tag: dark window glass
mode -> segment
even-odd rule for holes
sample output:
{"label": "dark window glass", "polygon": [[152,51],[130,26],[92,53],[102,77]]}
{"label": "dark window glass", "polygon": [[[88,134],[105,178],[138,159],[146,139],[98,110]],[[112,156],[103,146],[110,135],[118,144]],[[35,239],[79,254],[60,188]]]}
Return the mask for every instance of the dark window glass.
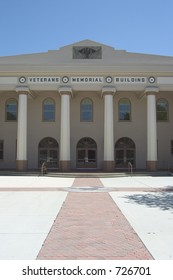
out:
{"label": "dark window glass", "polygon": [[129,100],[125,98],[124,98],[120,100],[119,103],[119,120],[122,121],[130,121],[131,119],[131,105]]}
{"label": "dark window glass", "polygon": [[43,121],[52,122],[50,121],[55,121],[55,104],[54,100],[50,99],[52,98],[46,98],[48,99],[44,100],[43,105]]}
{"label": "dark window glass", "polygon": [[173,156],[173,140],[171,140],[171,153]]}
{"label": "dark window glass", "polygon": [[168,121],[168,104],[167,100],[163,99],[159,99],[157,102],[157,121]]}
{"label": "dark window glass", "polygon": [[6,120],[9,121],[16,121],[17,119],[17,101],[14,99],[9,99],[6,103]]}
{"label": "dark window glass", "polygon": [[0,159],[3,160],[3,156],[4,150],[3,152],[4,148],[3,140],[0,140]]}
{"label": "dark window glass", "polygon": [[80,112],[81,110],[80,115],[81,113],[80,117],[80,120],[85,122],[89,122],[93,121],[93,103],[91,99],[87,98],[86,98],[82,100],[81,103],[81,107]]}

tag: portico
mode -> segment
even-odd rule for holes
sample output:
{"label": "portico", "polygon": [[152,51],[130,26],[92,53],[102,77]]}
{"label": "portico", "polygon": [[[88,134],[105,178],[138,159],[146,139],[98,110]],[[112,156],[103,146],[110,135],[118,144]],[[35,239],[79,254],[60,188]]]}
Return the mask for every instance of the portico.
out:
{"label": "portico", "polygon": [[[114,96],[116,92],[116,88],[111,86],[104,86],[102,89],[100,94],[104,109],[103,116],[104,116],[103,145],[103,170],[105,171],[112,172],[116,170],[116,156],[114,151],[115,147],[114,125],[116,128],[116,123],[114,119]],[[71,123],[70,118],[71,98],[74,98],[72,88],[67,86],[63,86],[58,89],[61,100],[60,129],[60,133],[59,166],[60,170],[65,172],[71,170],[71,145],[70,141],[71,137],[71,128],[70,130]],[[27,130],[28,114],[27,116],[28,98],[30,91],[28,87],[20,86],[22,87],[15,87],[19,97],[18,102],[18,114],[17,137],[17,157],[16,161],[17,165],[17,170],[27,170],[28,157],[27,148],[28,137]],[[147,163],[146,165],[147,169],[152,171],[157,169],[157,136],[156,113],[156,95],[160,90],[156,87],[146,87],[144,93],[147,99]],[[83,165],[83,168],[86,168],[93,165]],[[96,168],[98,164],[92,166]],[[76,164],[76,168],[80,167]],[[86,160],[84,155],[83,160]],[[89,137],[91,135],[85,135]]]}

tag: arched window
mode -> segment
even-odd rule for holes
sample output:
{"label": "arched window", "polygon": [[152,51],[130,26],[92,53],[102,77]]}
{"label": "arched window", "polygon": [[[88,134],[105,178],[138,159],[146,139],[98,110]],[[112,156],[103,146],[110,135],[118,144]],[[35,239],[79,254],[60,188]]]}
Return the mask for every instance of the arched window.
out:
{"label": "arched window", "polygon": [[12,99],[8,99],[6,103],[6,121],[17,121],[17,100],[10,98]]}
{"label": "arched window", "polygon": [[49,98],[48,98],[44,100],[43,105],[43,121],[48,122],[56,121],[55,120],[55,103],[53,99]]}
{"label": "arched window", "polygon": [[168,121],[168,103],[166,99],[160,98],[162,99],[157,100],[157,121]]}
{"label": "arched window", "polygon": [[93,103],[91,99],[90,98],[86,98],[82,100],[80,106],[80,121],[87,122],[92,122],[93,120]]}
{"label": "arched window", "polygon": [[123,149],[121,148],[125,149],[124,148],[128,149],[132,148],[130,149],[135,149],[135,144],[133,140],[127,137],[123,137],[121,138],[116,142],[115,147],[117,149]]}
{"label": "arched window", "polygon": [[131,104],[129,100],[130,99],[125,98],[121,98],[123,99],[120,99],[119,104],[119,120],[122,121],[130,121],[131,119]]}

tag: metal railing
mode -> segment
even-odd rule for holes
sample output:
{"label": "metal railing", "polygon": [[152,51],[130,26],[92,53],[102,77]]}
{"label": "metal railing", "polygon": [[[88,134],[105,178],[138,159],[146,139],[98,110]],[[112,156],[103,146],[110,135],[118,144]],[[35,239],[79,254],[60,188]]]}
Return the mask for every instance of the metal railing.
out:
{"label": "metal railing", "polygon": [[133,167],[131,163],[132,162],[128,162],[128,171],[132,177],[133,171]]}
{"label": "metal railing", "polygon": [[42,176],[47,173],[47,171],[46,162],[43,162],[41,166],[41,174]]}

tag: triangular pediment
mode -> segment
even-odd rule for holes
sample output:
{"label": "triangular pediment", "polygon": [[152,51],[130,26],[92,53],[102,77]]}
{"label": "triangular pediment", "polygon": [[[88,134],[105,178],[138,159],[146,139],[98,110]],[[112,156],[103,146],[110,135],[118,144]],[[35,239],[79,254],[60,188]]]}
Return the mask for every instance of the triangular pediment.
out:
{"label": "triangular pediment", "polygon": [[110,48],[113,48],[110,46],[106,45],[102,43],[87,39],[83,40],[80,40],[82,41],[75,42],[69,45],[62,47],[63,48],[77,46],[102,46]]}
{"label": "triangular pediment", "polygon": [[57,50],[49,50],[48,52],[31,54],[11,56],[7,57],[0,57],[0,72],[5,71],[24,71],[37,71],[78,72],[86,72],[95,71],[99,72],[103,71],[108,72],[127,72],[160,71],[168,69],[172,69],[173,65],[173,57],[169,57],[156,55],[145,54],[135,53],[131,53],[124,50],[118,50],[110,46],[94,41],[86,39],[72,44],[68,45],[62,47]]}

